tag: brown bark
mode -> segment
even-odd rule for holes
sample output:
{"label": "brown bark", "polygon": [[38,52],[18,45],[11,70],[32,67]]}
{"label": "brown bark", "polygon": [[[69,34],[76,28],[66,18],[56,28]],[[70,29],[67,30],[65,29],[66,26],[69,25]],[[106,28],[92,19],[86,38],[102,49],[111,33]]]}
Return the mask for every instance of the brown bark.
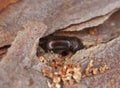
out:
{"label": "brown bark", "polygon": [[[63,30],[59,32],[55,34],[57,35],[76,36],[81,39],[85,45],[96,45],[89,48],[80,50],[71,57],[72,63],[79,63],[82,65],[83,69],[90,60],[95,57],[99,60],[106,62],[111,69],[103,74],[99,74],[92,77],[87,77],[84,79],[82,79],[80,83],[68,87],[71,88],[94,88],[98,87],[103,88],[109,88],[111,87],[116,88],[120,88],[120,76],[119,78],[120,70],[120,64],[119,66],[120,58],[120,9],[119,11],[120,5],[120,0],[91,0],[93,1],[85,0],[21,0],[21,1],[11,5],[5,9],[0,13],[0,50],[2,58],[0,65],[0,88],[38,88],[36,87],[44,88],[48,88],[46,80],[50,80],[43,76],[41,70],[44,65],[43,63],[39,63],[38,58],[36,55],[36,51],[38,44],[39,37],[40,38],[53,33],[58,30]],[[2,48],[7,45],[11,45],[6,54],[3,57]],[[94,28],[98,31],[94,34],[89,34],[89,30]],[[1,5],[0,10],[8,5],[9,1],[3,0],[7,4]],[[99,39],[103,39],[102,40],[99,43]],[[52,55],[48,57],[52,57]]]}

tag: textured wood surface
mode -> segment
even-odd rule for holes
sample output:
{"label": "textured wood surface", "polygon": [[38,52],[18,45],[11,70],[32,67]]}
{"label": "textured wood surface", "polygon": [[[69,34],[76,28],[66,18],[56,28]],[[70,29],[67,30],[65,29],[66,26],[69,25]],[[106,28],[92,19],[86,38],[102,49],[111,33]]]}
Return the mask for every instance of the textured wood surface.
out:
{"label": "textured wood surface", "polygon": [[[88,77],[82,80],[80,84],[76,84],[72,86],[69,86],[69,88],[110,88],[111,86],[114,88],[119,88],[120,84],[120,80],[119,76],[120,72],[120,44],[120,11],[116,11],[120,8],[120,0],[22,0],[11,5],[4,10],[0,13],[0,46],[1,48],[7,45],[11,45],[6,54],[2,59],[0,63],[0,88],[48,88],[47,83],[47,78],[43,77],[41,70],[44,65],[45,64],[39,63],[38,59],[36,56],[36,50],[38,42],[38,39],[44,36],[52,33],[58,30],[64,30],[68,31],[67,28],[73,28],[69,30],[79,31],[75,35],[82,39],[84,43],[88,44],[92,44],[96,42],[96,39],[102,38],[107,42],[101,43],[96,46],[90,47],[92,48],[84,49],[79,51],[71,57],[74,63],[78,62],[81,63],[82,61],[83,68],[92,57],[96,57],[101,60],[105,62],[110,66],[110,70],[103,74],[99,74],[93,77]],[[98,33],[94,35],[90,35],[85,32],[88,29],[82,29],[85,28],[94,27],[95,25]],[[78,30],[82,30],[83,34]]]}

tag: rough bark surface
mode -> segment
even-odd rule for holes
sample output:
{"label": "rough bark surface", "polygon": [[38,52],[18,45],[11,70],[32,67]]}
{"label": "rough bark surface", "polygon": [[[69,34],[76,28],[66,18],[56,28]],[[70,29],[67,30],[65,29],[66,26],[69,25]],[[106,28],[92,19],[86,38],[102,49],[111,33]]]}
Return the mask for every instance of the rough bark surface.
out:
{"label": "rough bark surface", "polygon": [[[55,31],[56,30],[61,29],[73,24],[82,23],[97,17],[106,15],[112,12],[120,7],[120,0],[100,0],[102,1],[94,0],[90,1],[84,0],[46,0],[38,0],[32,1],[26,0],[22,0],[17,3],[13,5],[10,6],[0,14],[0,47],[4,46],[5,45],[11,44],[11,43],[14,39],[18,31],[22,30],[23,25],[26,24],[27,21],[35,21],[42,22],[47,25],[49,31],[45,34],[49,34]],[[95,24],[95,26],[102,23],[102,21],[100,20],[93,24],[86,27],[94,26]],[[83,24],[82,28],[86,28],[84,26]],[[103,22],[105,19],[104,17]],[[88,24],[90,24],[89,22]],[[79,29],[81,29],[80,27]]]}
{"label": "rough bark surface", "polygon": [[9,4],[14,3],[19,0],[0,0],[0,12],[9,5]]}
{"label": "rough bark surface", "polygon": [[[94,44],[98,38],[102,38],[105,43],[102,43],[87,49],[80,50],[71,57],[71,60],[75,63],[80,63],[84,68],[89,61],[89,60],[95,57],[99,60],[101,60],[107,63],[111,69],[103,74],[98,74],[93,77],[89,77],[82,79],[80,83],[67,87],[68,88],[109,88],[111,87],[116,88],[120,88],[120,76],[119,78],[120,70],[120,33],[120,11],[116,11],[120,8],[120,0],[83,0],[21,0],[21,1],[11,5],[4,10],[0,14],[0,53],[7,52],[2,49],[7,45],[11,45],[6,54],[1,60],[0,65],[0,88],[48,88],[47,83],[47,78],[43,77],[41,70],[44,64],[39,62],[38,58],[36,56],[36,50],[38,43],[39,38],[52,33],[57,30],[61,30],[63,29],[68,32],[64,34],[67,35],[75,35],[81,39],[82,39],[84,44]],[[93,35],[88,34],[86,29],[83,30],[83,28],[94,27],[92,26],[97,26],[97,34]],[[72,33],[67,31],[74,31]]]}

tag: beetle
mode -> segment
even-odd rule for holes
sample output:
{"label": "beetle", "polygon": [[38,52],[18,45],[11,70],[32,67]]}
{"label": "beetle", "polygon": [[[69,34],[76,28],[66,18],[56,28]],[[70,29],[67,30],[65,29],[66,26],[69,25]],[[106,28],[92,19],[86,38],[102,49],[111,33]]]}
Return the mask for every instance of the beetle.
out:
{"label": "beetle", "polygon": [[39,41],[39,47],[40,45],[42,49],[43,48],[45,52],[52,51],[55,53],[64,54],[66,55],[67,54],[70,52],[74,53],[79,50],[84,48],[84,46],[80,39],[79,39],[76,37],[62,36],[46,36],[48,37],[41,38]]}

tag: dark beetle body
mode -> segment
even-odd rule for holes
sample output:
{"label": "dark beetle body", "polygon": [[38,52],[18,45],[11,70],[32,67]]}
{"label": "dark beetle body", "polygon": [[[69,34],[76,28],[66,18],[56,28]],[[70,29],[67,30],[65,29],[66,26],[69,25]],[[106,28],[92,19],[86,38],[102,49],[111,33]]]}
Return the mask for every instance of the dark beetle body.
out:
{"label": "dark beetle body", "polygon": [[50,37],[41,38],[40,41],[39,45],[47,52],[49,51],[53,51],[55,53],[70,52],[71,52],[75,53],[76,51],[81,49],[84,48],[83,44],[82,43],[77,37],[73,37],[61,36],[48,36]]}

